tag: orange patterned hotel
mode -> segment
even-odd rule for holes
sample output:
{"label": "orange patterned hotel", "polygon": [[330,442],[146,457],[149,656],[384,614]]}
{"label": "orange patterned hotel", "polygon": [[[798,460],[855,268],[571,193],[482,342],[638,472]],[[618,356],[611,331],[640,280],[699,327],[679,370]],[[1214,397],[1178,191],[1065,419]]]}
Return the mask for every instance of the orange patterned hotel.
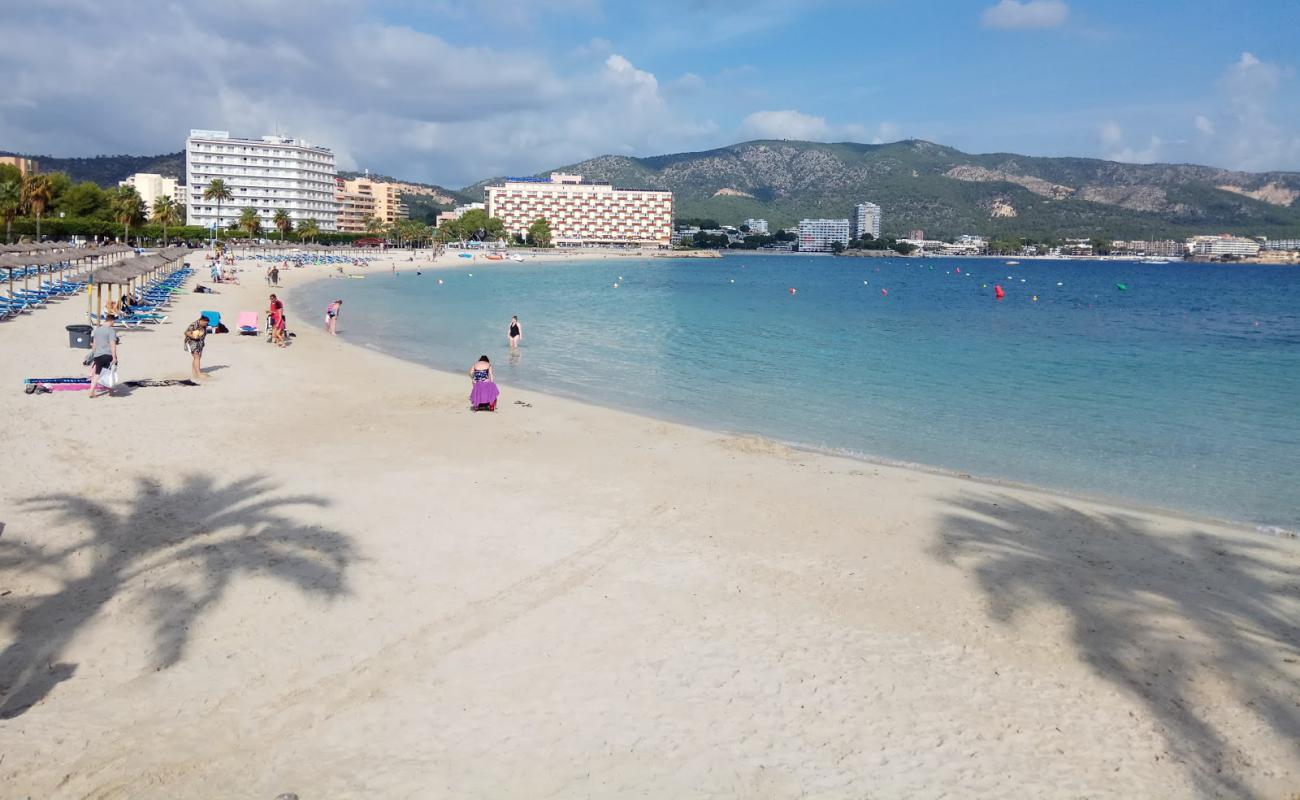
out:
{"label": "orange patterned hotel", "polygon": [[488,186],[485,190],[488,216],[501,218],[507,233],[524,235],[535,220],[545,218],[551,226],[553,242],[558,246],[636,246],[666,248],[671,246],[673,211],[673,194],[668,191],[614,189],[609,183],[584,182],[581,175],[554,173],[548,178],[507,178],[502,185]]}

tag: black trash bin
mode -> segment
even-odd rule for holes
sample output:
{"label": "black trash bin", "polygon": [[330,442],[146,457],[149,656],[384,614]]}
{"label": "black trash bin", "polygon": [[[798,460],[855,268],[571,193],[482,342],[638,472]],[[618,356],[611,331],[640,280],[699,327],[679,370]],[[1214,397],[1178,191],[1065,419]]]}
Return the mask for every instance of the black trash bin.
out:
{"label": "black trash bin", "polygon": [[83,324],[66,325],[69,337],[69,348],[92,349],[92,326]]}

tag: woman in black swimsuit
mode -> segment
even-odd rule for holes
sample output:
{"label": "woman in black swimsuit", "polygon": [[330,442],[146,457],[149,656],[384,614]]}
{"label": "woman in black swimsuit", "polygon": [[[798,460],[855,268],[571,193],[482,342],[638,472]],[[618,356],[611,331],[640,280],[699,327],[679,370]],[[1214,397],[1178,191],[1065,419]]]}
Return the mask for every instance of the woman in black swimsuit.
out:
{"label": "woman in black swimsuit", "polygon": [[522,329],[519,323],[517,316],[513,316],[509,328],[509,343],[511,348],[517,348],[522,334]]}

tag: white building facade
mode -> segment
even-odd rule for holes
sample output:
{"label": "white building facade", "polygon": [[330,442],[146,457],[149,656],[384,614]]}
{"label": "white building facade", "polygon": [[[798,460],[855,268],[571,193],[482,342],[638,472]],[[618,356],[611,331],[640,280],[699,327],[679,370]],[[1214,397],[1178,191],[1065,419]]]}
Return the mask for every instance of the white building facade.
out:
{"label": "white building facade", "polygon": [[851,219],[851,228],[850,233],[852,238],[860,238],[865,234],[870,234],[874,240],[879,238],[881,229],[881,206],[868,202],[855,205]]}
{"label": "white building facade", "polygon": [[[186,144],[186,192],[187,220],[189,224],[210,227],[215,223],[224,228],[236,222],[244,208],[256,209],[264,230],[274,230],[274,214],[277,209],[284,209],[297,225],[303,220],[314,219],[322,231],[337,231],[338,203],[336,196],[335,155],[327,148],[313,146],[302,140],[273,136],[250,139],[231,137],[228,132],[192,130]],[[203,199],[203,195],[212,180],[220,178],[234,197],[221,203],[218,221],[216,201]]]}
{"label": "white building facade", "polygon": [[124,180],[119,182],[119,186],[129,186],[135,188],[138,194],[144,201],[147,218],[152,219],[153,215],[153,204],[160,197],[168,197],[181,206],[185,206],[184,186],[176,179],[152,173],[136,173]]}
{"label": "white building facade", "polygon": [[769,227],[767,219],[752,219],[745,219],[744,225],[748,227],[750,234],[759,235],[765,235],[769,233]]}
{"label": "white building facade", "polygon": [[501,185],[485,187],[488,216],[501,219],[507,232],[512,235],[526,235],[529,226],[540,217],[546,219],[551,227],[553,243],[557,246],[633,246],[667,248],[671,246],[673,215],[673,195],[670,191],[615,189],[611,184],[585,182],[580,175],[553,173],[549,179],[509,178]]}
{"label": "white building facade", "polygon": [[1241,237],[1229,236],[1196,236],[1188,240],[1188,249],[1192,255],[1216,257],[1228,256],[1249,257],[1258,255],[1261,248],[1260,243],[1255,240]]}
{"label": "white building facade", "polygon": [[833,243],[838,242],[843,245],[847,245],[850,237],[850,221],[846,219],[805,219],[800,221],[798,228],[798,243],[800,252],[829,252],[833,250]]}

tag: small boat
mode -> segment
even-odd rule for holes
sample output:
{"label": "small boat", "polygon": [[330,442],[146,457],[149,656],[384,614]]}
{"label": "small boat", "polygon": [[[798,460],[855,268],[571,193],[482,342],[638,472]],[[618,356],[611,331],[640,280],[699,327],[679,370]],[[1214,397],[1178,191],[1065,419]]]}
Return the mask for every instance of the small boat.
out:
{"label": "small boat", "polygon": [[516,254],[509,255],[509,260],[516,262],[523,262],[524,258],[520,255]]}
{"label": "small boat", "polygon": [[485,256],[486,260],[499,261],[504,260],[504,256],[498,253],[492,253]]}
{"label": "small boat", "polygon": [[468,253],[462,253],[458,254],[460,258],[469,259],[473,259],[475,255]]}
{"label": "small boat", "polygon": [[1013,266],[1019,265],[1021,263],[1018,261],[1010,260],[1005,262],[1006,265]]}

